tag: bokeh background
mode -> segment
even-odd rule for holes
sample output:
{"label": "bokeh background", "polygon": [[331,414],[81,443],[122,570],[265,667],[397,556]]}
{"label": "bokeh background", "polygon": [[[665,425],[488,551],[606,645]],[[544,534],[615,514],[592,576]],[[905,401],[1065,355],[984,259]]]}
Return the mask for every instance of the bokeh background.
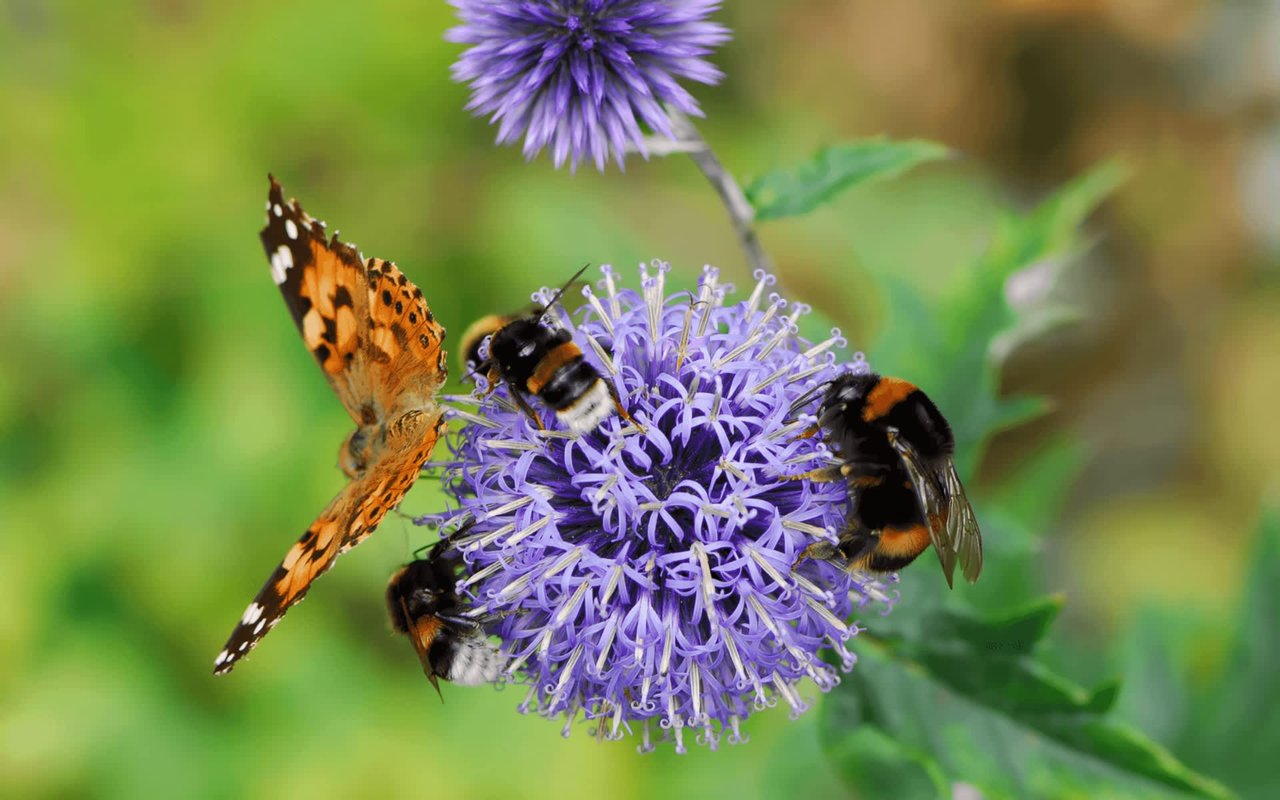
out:
{"label": "bokeh background", "polygon": [[[348,422],[302,346],[271,283],[257,238],[267,172],[367,253],[395,259],[425,291],[439,319],[455,333],[481,313],[520,307],[536,287],[556,284],[585,261],[629,266],[659,256],[691,280],[703,263],[716,263],[745,286],[747,269],[715,197],[686,159],[630,160],[625,173],[567,172],[492,146],[493,130],[461,111],[467,94],[447,77],[458,48],[441,41],[452,15],[444,2],[250,2],[5,0],[0,3],[0,588],[0,794],[16,797],[519,797],[842,796],[846,790],[816,753],[816,713],[792,723],[781,710],[752,718],[748,746],[638,757],[630,743],[597,745],[580,724],[566,741],[555,724],[513,712],[522,692],[446,689],[444,705],[422,678],[410,647],[389,635],[380,602],[384,578],[431,534],[391,516],[232,677],[213,680],[209,668],[233,621],[288,545],[342,483],[333,461]],[[1085,460],[1062,514],[1043,535],[1039,584],[1068,598],[1052,658],[1081,683],[1124,674],[1139,687],[1118,711],[1206,773],[1231,782],[1200,750],[1184,749],[1186,716],[1227,659],[1260,507],[1280,464],[1280,361],[1280,4],[1272,0],[1008,0],[981,2],[798,0],[733,4],[718,15],[736,36],[715,58],[728,80],[698,93],[708,114],[702,129],[730,168],[744,178],[803,158],[820,145],[874,133],[939,140],[964,155],[849,194],[812,216],[761,230],[786,288],[841,323],[855,348],[871,347],[888,314],[873,277],[889,272],[929,292],[984,247],[999,209],[1025,206],[1101,159],[1121,156],[1131,176],[1088,226],[1092,244],[1061,291],[1085,310],[1081,321],[1014,353],[1003,386],[1051,396],[1054,412],[997,440],[980,472],[993,481],[1049,442],[1072,436]],[[403,506],[411,514],[439,508],[441,495],[425,480]]]}

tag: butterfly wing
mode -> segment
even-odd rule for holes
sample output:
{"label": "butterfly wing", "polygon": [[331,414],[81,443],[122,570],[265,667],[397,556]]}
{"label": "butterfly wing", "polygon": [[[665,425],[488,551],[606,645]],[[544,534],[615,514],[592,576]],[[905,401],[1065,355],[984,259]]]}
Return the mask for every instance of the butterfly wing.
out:
{"label": "butterfly wing", "polygon": [[317,578],[331,567],[337,557],[368,537],[388,512],[399,504],[417,477],[422,466],[429,458],[446,425],[439,413],[413,412],[402,424],[415,430],[406,432],[402,447],[384,451],[361,478],[350,482],[330,503],[289,551],[243,614],[215,662],[215,674],[227,673],[277,624],[289,608],[301,600]]}
{"label": "butterfly wing", "polygon": [[889,433],[889,441],[899,455],[909,475],[927,522],[931,541],[938,556],[949,586],[952,585],[955,568],[958,561],[965,579],[971,582],[976,581],[981,571],[983,559],[980,529],[952,460],[948,457],[935,466],[928,465],[912,446],[891,429]]}
{"label": "butterfly wing", "polygon": [[259,235],[271,266],[271,273],[304,340],[348,412],[358,424],[370,424],[382,416],[374,405],[367,347],[369,311],[368,275],[362,258],[354,246],[339,241],[336,235],[326,239],[325,224],[309,216],[295,200],[284,201],[281,186],[272,176],[267,205],[267,223]]}
{"label": "butterfly wing", "polygon": [[445,333],[426,303],[421,290],[405,277],[395,263],[371,257],[366,264],[370,327],[367,360],[374,401],[379,407],[387,410],[390,417],[415,408],[433,407],[435,396],[447,377],[447,358],[442,346]]}
{"label": "butterfly wing", "polygon": [[444,336],[419,291],[392,263],[372,258],[365,262],[354,247],[324,236],[324,224],[309,217],[295,200],[285,202],[280,184],[271,177],[266,226],[260,234],[273,276],[306,343],[352,418],[362,427],[377,426],[378,434],[365,473],[347,485],[298,540],[246,610],[215,664],[215,673],[226,673],[307,593],[312,582],[331,567],[335,559],[364,540],[407,493],[445,428],[434,398],[446,375],[446,356],[441,347]]}

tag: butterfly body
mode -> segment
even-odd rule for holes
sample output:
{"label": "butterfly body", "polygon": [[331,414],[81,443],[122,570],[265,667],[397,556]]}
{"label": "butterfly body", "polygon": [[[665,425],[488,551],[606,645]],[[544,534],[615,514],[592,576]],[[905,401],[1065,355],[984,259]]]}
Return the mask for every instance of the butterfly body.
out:
{"label": "butterfly body", "polygon": [[376,258],[364,259],[353,246],[325,236],[324,224],[306,214],[296,201],[285,201],[280,185],[272,177],[267,206],[267,223],[260,235],[276,283],[304,341],[357,427],[339,449],[339,464],[350,481],[299,538],[247,608],[215,662],[215,674],[227,673],[305,595],[314,579],[331,567],[335,559],[367,538],[390,510],[400,504],[444,431],[443,409],[434,399],[446,376],[446,355],[441,346],[446,331],[435,321],[420,292],[394,264]]}

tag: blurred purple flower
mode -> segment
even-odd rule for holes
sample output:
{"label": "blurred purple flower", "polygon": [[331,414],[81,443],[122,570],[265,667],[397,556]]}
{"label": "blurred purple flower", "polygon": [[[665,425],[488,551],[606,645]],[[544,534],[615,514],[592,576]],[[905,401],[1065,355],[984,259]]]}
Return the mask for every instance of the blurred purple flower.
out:
{"label": "blurred purple flower", "polygon": [[467,108],[499,125],[498,142],[506,145],[524,133],[524,154],[529,159],[548,146],[557,168],[568,159],[572,169],[588,155],[602,171],[610,152],[620,167],[628,145],[645,153],[641,124],[668,137],[674,136],[662,104],[669,103],[688,115],[701,116],[697,102],[676,80],[682,78],[706,84],[716,84],[723,74],[703,58],[728,38],[728,29],[705,18],[719,7],[719,0],[451,0],[463,23],[447,32],[450,41],[471,45],[453,66],[453,78],[471,85],[472,96]]}
{"label": "blurred purple flower", "polygon": [[608,381],[612,380],[643,432],[615,416],[579,439],[559,430],[540,432],[516,409],[503,385],[480,403],[479,413],[458,412],[467,423],[446,465],[445,484],[461,508],[419,520],[439,526],[463,555],[468,576],[459,586],[481,614],[497,615],[490,628],[511,658],[507,672],[530,686],[520,710],[565,717],[564,735],[581,711],[602,738],[619,739],[637,723],[644,750],[653,749],[654,722],[682,753],[686,726],[706,745],[744,740],[740,724],[750,713],[784,700],[796,715],[808,707],[796,684],[807,677],[826,691],[840,678],[818,655],[831,648],[847,671],[856,659],[844,644],[859,628],[846,622],[855,604],[892,603],[875,580],[811,560],[791,571],[801,551],[818,537],[833,540],[847,513],[847,491],[840,485],[776,479],[833,459],[819,438],[795,438],[814,418],[791,410],[799,398],[843,369],[866,370],[863,360],[839,368],[832,350],[845,344],[838,330],[815,346],[796,335],[796,318],[807,311],[764,292],[774,279],[761,273],[750,299],[728,307],[715,268],[705,268],[696,293],[664,296],[665,263],[642,269],[642,293],[617,289],[614,273],[605,266],[603,298],[584,288],[588,302],[576,327],[556,315]]}

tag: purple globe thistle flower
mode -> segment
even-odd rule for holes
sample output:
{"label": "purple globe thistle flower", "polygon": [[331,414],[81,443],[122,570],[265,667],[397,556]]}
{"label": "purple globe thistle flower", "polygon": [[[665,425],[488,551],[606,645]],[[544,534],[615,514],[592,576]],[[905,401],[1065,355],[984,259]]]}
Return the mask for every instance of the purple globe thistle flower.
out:
{"label": "purple globe thistle flower", "polygon": [[641,124],[670,138],[675,138],[662,104],[669,103],[688,115],[701,116],[697,101],[676,80],[682,78],[706,84],[716,84],[723,74],[703,58],[728,38],[728,29],[705,18],[719,7],[719,0],[451,0],[463,23],[447,32],[447,40],[470,45],[451,69],[456,81],[471,83],[472,95],[467,108],[499,125],[497,141],[506,145],[524,133],[524,154],[529,159],[548,146],[557,168],[568,159],[572,169],[588,154],[602,171],[610,152],[620,167],[628,145],[645,154]]}
{"label": "purple globe thistle flower", "polygon": [[[652,749],[656,731],[685,752],[684,727],[707,745],[745,740],[739,725],[749,714],[783,700],[796,716],[808,707],[797,684],[807,677],[825,692],[840,676],[818,656],[831,649],[847,671],[856,660],[845,644],[859,629],[847,621],[855,605],[892,602],[875,579],[809,560],[792,571],[802,549],[820,538],[835,540],[848,508],[844,486],[778,479],[834,460],[819,438],[796,438],[814,419],[793,409],[799,399],[843,370],[867,370],[860,354],[851,365],[838,366],[832,350],[844,344],[838,329],[816,346],[798,337],[795,321],[806,309],[773,295],[760,307],[772,278],[761,272],[751,297],[728,307],[715,268],[705,268],[696,293],[664,296],[665,263],[652,274],[642,267],[642,293],[617,288],[614,272],[605,266],[603,298],[584,288],[587,301],[576,327],[552,310],[550,323],[565,326],[606,380],[613,380],[637,426],[614,416],[581,438],[560,430],[538,431],[512,402],[505,385],[486,397],[452,398],[481,405],[477,413],[457,412],[466,423],[445,466],[445,484],[460,508],[419,520],[439,526],[463,555],[467,576],[459,585],[511,658],[505,673],[530,688],[519,710],[565,717],[565,736],[581,711],[602,738],[616,739],[639,726],[644,750]],[[548,303],[546,289],[534,298]]]}

